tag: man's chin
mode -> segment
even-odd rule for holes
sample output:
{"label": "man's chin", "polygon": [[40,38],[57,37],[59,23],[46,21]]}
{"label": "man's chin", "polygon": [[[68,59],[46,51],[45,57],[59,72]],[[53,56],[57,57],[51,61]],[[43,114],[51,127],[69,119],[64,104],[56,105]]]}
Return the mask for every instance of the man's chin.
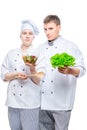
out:
{"label": "man's chin", "polygon": [[48,41],[52,41],[54,39],[48,38]]}

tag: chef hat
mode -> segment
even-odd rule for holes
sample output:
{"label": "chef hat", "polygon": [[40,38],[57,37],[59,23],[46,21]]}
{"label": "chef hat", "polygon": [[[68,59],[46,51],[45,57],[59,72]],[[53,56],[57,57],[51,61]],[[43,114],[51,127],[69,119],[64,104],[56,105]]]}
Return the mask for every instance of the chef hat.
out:
{"label": "chef hat", "polygon": [[33,22],[30,20],[23,20],[22,23],[21,28],[21,32],[26,29],[28,29],[32,31],[35,35],[38,35],[39,33],[39,31],[37,27],[34,22]]}

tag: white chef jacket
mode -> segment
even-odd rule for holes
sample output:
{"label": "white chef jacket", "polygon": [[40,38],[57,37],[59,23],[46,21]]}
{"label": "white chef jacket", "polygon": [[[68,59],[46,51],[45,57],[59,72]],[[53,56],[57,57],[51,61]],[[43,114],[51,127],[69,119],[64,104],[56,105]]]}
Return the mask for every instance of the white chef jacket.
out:
{"label": "white chef jacket", "polygon": [[[16,79],[9,82],[7,92],[7,96],[6,105],[10,107],[17,108],[35,108],[40,107],[40,93],[41,87],[40,85],[41,84],[37,85],[29,78],[25,80]],[[26,65],[25,64],[22,58],[22,54],[21,49],[16,49],[9,51],[5,58],[1,67],[1,77],[4,81],[5,75],[6,73],[11,72],[24,72],[22,73],[30,74],[29,67]],[[40,55],[39,54],[38,59],[36,63],[36,68],[37,72],[41,72],[39,71],[45,72],[45,68],[44,59],[42,55]],[[27,51],[27,53],[31,54],[33,50],[34,53],[35,52],[34,48],[31,45]],[[37,51],[36,53],[38,53]]]}
{"label": "white chef jacket", "polygon": [[55,70],[50,63],[50,57],[57,53],[61,53],[65,52],[75,57],[76,61],[76,65],[73,67],[77,68],[76,67],[80,69],[80,73],[78,77],[80,77],[84,75],[85,73],[85,68],[83,60],[83,57],[80,51],[77,46],[73,43],[69,41],[64,39],[60,36],[59,38],[54,41],[53,45],[50,46],[47,42],[42,45],[38,49],[42,51],[40,52],[44,52],[46,59],[46,74],[43,80],[42,81],[41,104],[41,109],[50,110],[71,110],[73,107],[75,96],[76,87],[77,77],[76,77],[72,75],[65,74],[59,73],[57,67]]}

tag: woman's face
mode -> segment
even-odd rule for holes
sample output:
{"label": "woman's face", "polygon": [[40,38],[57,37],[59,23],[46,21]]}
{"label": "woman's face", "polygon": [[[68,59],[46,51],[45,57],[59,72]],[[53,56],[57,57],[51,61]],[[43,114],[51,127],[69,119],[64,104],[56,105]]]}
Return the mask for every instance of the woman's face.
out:
{"label": "woman's face", "polygon": [[24,30],[23,30],[20,35],[21,41],[22,39],[22,44],[23,46],[28,47],[31,45],[33,40],[34,40],[34,33],[30,30],[26,30],[28,29]]}

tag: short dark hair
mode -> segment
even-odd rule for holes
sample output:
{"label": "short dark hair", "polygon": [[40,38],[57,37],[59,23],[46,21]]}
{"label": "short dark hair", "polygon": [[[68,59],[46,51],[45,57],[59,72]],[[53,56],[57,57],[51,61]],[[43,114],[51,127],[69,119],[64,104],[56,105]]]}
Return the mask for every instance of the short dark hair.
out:
{"label": "short dark hair", "polygon": [[45,24],[46,24],[52,21],[57,25],[60,25],[61,23],[60,18],[56,15],[49,15],[47,16],[46,16],[43,22]]}

